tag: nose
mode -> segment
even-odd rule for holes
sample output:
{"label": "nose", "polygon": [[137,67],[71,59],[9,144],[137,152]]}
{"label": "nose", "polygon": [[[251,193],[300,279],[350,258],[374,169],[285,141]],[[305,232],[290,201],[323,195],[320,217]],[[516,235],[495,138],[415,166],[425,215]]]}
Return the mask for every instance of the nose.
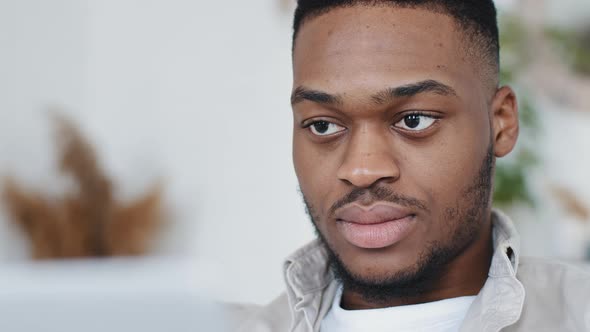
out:
{"label": "nose", "polygon": [[382,132],[377,128],[371,128],[366,126],[352,135],[348,144],[344,159],[337,172],[338,178],[350,185],[361,188],[367,188],[379,182],[394,182],[400,177],[400,170],[395,160],[392,146],[391,135],[387,132]]}

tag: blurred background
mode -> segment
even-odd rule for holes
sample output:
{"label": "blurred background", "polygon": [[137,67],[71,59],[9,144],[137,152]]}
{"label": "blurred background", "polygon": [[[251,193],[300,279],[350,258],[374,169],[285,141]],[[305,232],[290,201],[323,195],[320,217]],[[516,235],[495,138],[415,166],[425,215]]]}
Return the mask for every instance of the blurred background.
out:
{"label": "blurred background", "polygon": [[[0,211],[0,269],[38,259],[120,256],[139,256],[153,260],[191,262],[211,296],[228,301],[267,303],[283,289],[282,261],[288,254],[314,237],[299,194],[291,157],[291,112],[289,102],[291,83],[291,23],[294,0],[231,1],[145,0],[0,0],[0,172],[3,196]],[[586,0],[498,0],[502,35],[502,80],[518,89],[523,127],[518,149],[508,158],[498,162],[496,205],[512,216],[522,234],[523,254],[574,260],[590,260],[590,55],[590,3]]]}

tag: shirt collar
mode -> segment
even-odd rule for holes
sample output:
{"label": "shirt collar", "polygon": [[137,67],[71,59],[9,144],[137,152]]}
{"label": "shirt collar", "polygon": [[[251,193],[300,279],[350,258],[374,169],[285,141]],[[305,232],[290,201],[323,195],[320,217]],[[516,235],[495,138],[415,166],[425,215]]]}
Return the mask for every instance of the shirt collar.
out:
{"label": "shirt collar", "polygon": [[520,251],[520,237],[514,225],[508,216],[507,216],[501,211],[494,209],[492,213],[493,237],[493,244],[494,252],[489,272],[489,277],[510,276],[514,276],[516,275],[519,263]]}

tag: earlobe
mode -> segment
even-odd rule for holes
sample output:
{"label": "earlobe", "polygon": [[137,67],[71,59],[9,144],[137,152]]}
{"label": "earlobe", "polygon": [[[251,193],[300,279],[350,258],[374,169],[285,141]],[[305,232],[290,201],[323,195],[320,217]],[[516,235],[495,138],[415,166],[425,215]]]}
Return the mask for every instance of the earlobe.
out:
{"label": "earlobe", "polygon": [[509,86],[504,86],[497,90],[496,94],[492,103],[492,109],[491,118],[493,129],[494,151],[496,157],[503,157],[512,151],[517,141],[519,133],[519,127],[518,106],[516,96],[513,90]]}

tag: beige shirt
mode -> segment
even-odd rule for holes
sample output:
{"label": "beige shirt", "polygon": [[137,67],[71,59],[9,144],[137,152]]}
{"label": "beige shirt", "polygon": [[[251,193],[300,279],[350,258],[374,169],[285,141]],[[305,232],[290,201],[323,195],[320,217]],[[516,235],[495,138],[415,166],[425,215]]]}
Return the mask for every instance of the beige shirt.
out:
{"label": "beige shirt", "polygon": [[[469,309],[461,327],[460,331],[496,332],[501,331],[590,331],[590,269],[547,259],[523,258],[519,257],[519,237],[510,219],[495,209],[492,214],[494,245],[494,252],[487,280]],[[327,254],[318,239],[296,251],[284,263],[284,275],[286,283],[286,292],[266,306],[230,305],[236,332],[319,332],[322,320],[330,309],[338,286],[329,268]]]}

